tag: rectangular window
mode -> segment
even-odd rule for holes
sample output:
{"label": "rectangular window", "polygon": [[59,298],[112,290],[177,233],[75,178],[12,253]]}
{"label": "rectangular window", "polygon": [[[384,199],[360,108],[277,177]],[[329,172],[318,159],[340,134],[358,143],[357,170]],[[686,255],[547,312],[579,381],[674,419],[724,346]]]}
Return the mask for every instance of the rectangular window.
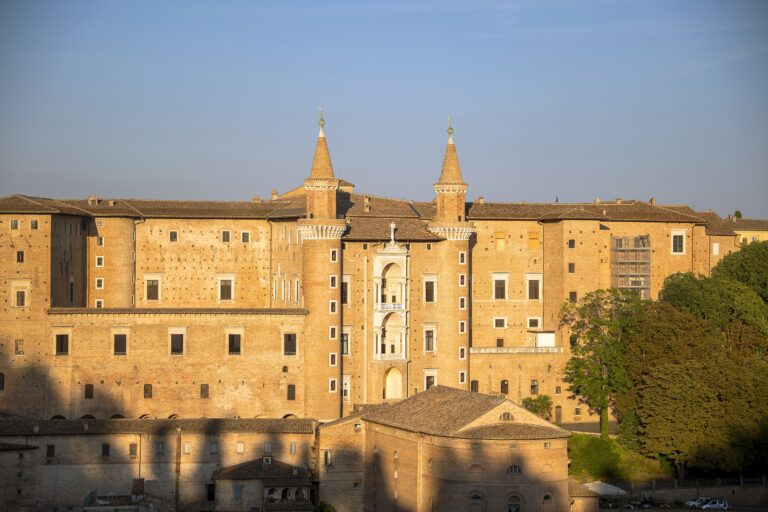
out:
{"label": "rectangular window", "polygon": [[499,348],[503,348],[504,346],[504,339],[502,338],[497,338],[496,341],[496,347]]}
{"label": "rectangular window", "polygon": [[245,443],[243,442],[237,442],[236,445],[236,453],[241,454],[243,454],[245,451]]}
{"label": "rectangular window", "polygon": [[70,303],[74,303],[75,297],[74,284],[70,279],[69,288],[69,299]]}
{"label": "rectangular window", "polygon": [[568,273],[575,273],[575,263],[568,263]]}
{"label": "rectangular window", "polygon": [[329,339],[334,340],[337,338],[337,328],[336,326],[332,326],[330,327],[329,328]]}
{"label": "rectangular window", "polygon": [[93,399],[94,397],[94,385],[92,384],[85,384],[84,389],[84,398],[87,399]]}
{"label": "rectangular window", "polygon": [[463,360],[467,358],[467,347],[459,347],[459,359]]}
{"label": "rectangular window", "polygon": [[720,250],[720,244],[716,242],[714,242],[712,248],[712,252],[713,256],[719,256]]}
{"label": "rectangular window", "polygon": [[347,275],[342,278],[341,289],[341,305],[349,305],[349,279]]}
{"label": "rectangular window", "polygon": [[344,355],[348,355],[349,353],[349,338],[350,336],[348,332],[342,332],[341,343],[341,354]]}
{"label": "rectangular window", "polygon": [[460,310],[466,309],[466,297],[459,297],[459,302],[458,306]]}
{"label": "rectangular window", "polygon": [[249,243],[250,241],[250,232],[244,231],[245,232],[241,232],[241,242],[244,243]]}
{"label": "rectangular window", "polygon": [[46,457],[51,458],[55,456],[55,445],[49,443],[46,447]]}
{"label": "rectangular window", "polygon": [[18,230],[19,228],[19,221],[14,219],[10,221],[10,229],[13,230]]}
{"label": "rectangular window", "polygon": [[330,262],[332,262],[334,263],[338,261],[338,250],[336,249],[331,249],[329,254]]}
{"label": "rectangular window", "polygon": [[433,352],[435,349],[435,331],[432,329],[426,329],[424,332],[424,348],[425,352]]}
{"label": "rectangular window", "polygon": [[536,276],[526,276],[527,286],[527,300],[541,300],[541,282],[540,277]]}
{"label": "rectangular window", "polygon": [[436,292],[436,283],[435,278],[425,278],[424,283],[424,303],[435,303]]}
{"label": "rectangular window", "polygon": [[576,244],[575,241],[575,239],[569,239],[568,242],[568,248],[571,249],[575,248]]}
{"label": "rectangular window", "polygon": [[127,334],[113,334],[113,351],[114,355],[126,355],[127,351]]}
{"label": "rectangular window", "polygon": [[218,442],[212,440],[209,444],[209,454],[211,455],[215,455],[219,453],[219,447]]}
{"label": "rectangular window", "polygon": [[209,397],[209,384],[204,383],[200,385],[200,398],[203,399],[208,399]]}
{"label": "rectangular window", "polygon": [[493,295],[494,300],[505,300],[507,297],[507,277],[494,276],[493,281],[494,290]]}
{"label": "rectangular window", "polygon": [[24,263],[24,251],[16,251],[16,262],[19,263]]}
{"label": "rectangular window", "polygon": [[170,349],[172,355],[184,355],[184,333],[170,333]]}
{"label": "rectangular window", "polygon": [[575,407],[574,410],[574,416],[581,416],[581,407]]}
{"label": "rectangular window", "polygon": [[466,274],[459,274],[459,286],[462,287],[466,286]]}
{"label": "rectangular window", "polygon": [[138,444],[136,443],[130,443],[129,446],[129,456],[132,458],[136,458],[138,455]]}
{"label": "rectangular window", "polygon": [[533,395],[537,395],[539,392],[539,385],[538,380],[532,379],[530,385],[530,394]]}
{"label": "rectangular window", "polygon": [[323,457],[324,465],[328,466],[332,464],[332,458],[333,460],[332,454],[332,450],[324,450],[323,453]]}
{"label": "rectangular window", "polygon": [[152,278],[146,278],[145,283],[145,296],[146,300],[151,301],[160,301],[160,278]]}
{"label": "rectangular window", "polygon": [[98,289],[104,289],[104,278],[96,278],[95,283],[95,288]]}
{"label": "rectangular window", "polygon": [[165,444],[162,442],[156,442],[155,445],[155,455],[164,455],[165,451]]}
{"label": "rectangular window", "polygon": [[219,301],[226,301],[233,300],[233,296],[234,280],[230,278],[219,278]]}
{"label": "rectangular window", "polygon": [[507,318],[505,317],[496,317],[493,319],[494,323],[494,328],[506,328],[507,326]]}
{"label": "rectangular window", "polygon": [[288,384],[287,387],[287,400],[292,401],[296,400],[296,386],[293,384]]}
{"label": "rectangular window", "polygon": [[151,399],[153,396],[153,388],[152,384],[144,384],[143,389],[143,394],[145,399]]}
{"label": "rectangular window", "polygon": [[561,390],[561,386],[556,386],[555,390],[555,394],[558,395],[560,395],[562,391]]}
{"label": "rectangular window", "polygon": [[293,333],[285,333],[284,336],[284,355],[295,355],[297,351],[297,335]]}
{"label": "rectangular window", "polygon": [[536,317],[532,317],[528,318],[528,328],[531,329],[538,329],[540,326],[540,318]]}
{"label": "rectangular window", "polygon": [[672,233],[671,240],[672,246],[671,250],[672,254],[685,254],[685,230],[673,230]]}
{"label": "rectangular window", "polygon": [[330,353],[329,356],[329,366],[331,367],[335,367],[337,364],[337,354],[335,353]]}
{"label": "rectangular window", "polygon": [[461,384],[465,384],[466,380],[466,372],[464,371],[460,371],[459,374],[459,383]]}
{"label": "rectangular window", "polygon": [[95,299],[95,307],[98,308],[103,308],[104,306],[104,300],[102,299]]}
{"label": "rectangular window", "polygon": [[31,220],[30,222],[30,226],[31,230],[37,230],[38,228],[38,220]]}
{"label": "rectangular window", "polygon": [[104,267],[104,257],[102,256],[96,256],[95,266],[98,267]]}
{"label": "rectangular window", "polygon": [[57,334],[55,338],[56,346],[55,345],[56,355],[68,355],[69,351],[69,334]]}
{"label": "rectangular window", "polygon": [[244,486],[241,484],[233,484],[233,500],[237,500],[238,501],[242,500]]}
{"label": "rectangular window", "polygon": [[329,276],[329,288],[333,288],[332,289],[337,287],[337,276],[333,275],[331,276]]}
{"label": "rectangular window", "polygon": [[479,390],[479,382],[476,380],[472,380],[470,383],[470,391],[473,392],[478,392]]}
{"label": "rectangular window", "polygon": [[102,457],[107,458],[110,456],[111,447],[109,443],[102,443],[101,453]]}
{"label": "rectangular window", "polygon": [[176,231],[169,231],[169,241],[172,242],[177,242],[178,240],[178,232]]}
{"label": "rectangular window", "polygon": [[577,297],[577,292],[574,291],[570,291],[569,294],[569,301],[573,303],[577,302],[578,296]]}
{"label": "rectangular window", "polygon": [[329,313],[332,314],[336,314],[337,312],[337,303],[335,300],[331,300],[330,302],[329,300]]}
{"label": "rectangular window", "polygon": [[459,252],[459,264],[466,264],[466,252]]}
{"label": "rectangular window", "polygon": [[221,242],[225,243],[229,243],[231,238],[231,233],[229,230],[225,230],[221,232]]}
{"label": "rectangular window", "polygon": [[241,334],[234,333],[230,333],[228,336],[228,351],[229,355],[240,355],[241,351]]}
{"label": "rectangular window", "polygon": [[425,391],[437,385],[437,370],[425,370],[425,382],[424,387]]}
{"label": "rectangular window", "polygon": [[464,321],[459,321],[458,326],[458,330],[460,334],[464,334],[466,331],[466,322]]}
{"label": "rectangular window", "polygon": [[96,239],[96,245],[99,246],[104,246],[104,237],[102,236],[97,236]]}
{"label": "rectangular window", "polygon": [[18,355],[23,355],[24,353],[24,340],[22,339],[16,339],[15,342],[15,354]]}
{"label": "rectangular window", "polygon": [[333,393],[337,392],[337,379],[329,379],[329,392]]}
{"label": "rectangular window", "polygon": [[17,290],[15,296],[16,294],[16,299],[15,303],[16,307],[25,307],[26,305],[26,291],[22,290]]}

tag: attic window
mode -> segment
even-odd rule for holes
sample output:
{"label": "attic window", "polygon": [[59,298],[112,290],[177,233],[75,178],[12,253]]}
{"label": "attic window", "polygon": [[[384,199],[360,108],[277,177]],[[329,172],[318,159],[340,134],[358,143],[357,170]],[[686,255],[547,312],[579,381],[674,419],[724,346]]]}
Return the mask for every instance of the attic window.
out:
{"label": "attic window", "polygon": [[500,418],[503,421],[513,421],[513,417],[511,413],[509,412],[503,412]]}

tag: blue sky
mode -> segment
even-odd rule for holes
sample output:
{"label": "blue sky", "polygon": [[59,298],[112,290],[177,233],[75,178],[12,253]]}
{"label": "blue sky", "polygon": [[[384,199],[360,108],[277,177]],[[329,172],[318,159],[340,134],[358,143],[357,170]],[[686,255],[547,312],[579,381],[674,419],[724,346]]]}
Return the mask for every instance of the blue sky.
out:
{"label": "blue sky", "polygon": [[445,118],[451,114],[469,200],[483,195],[488,201],[582,201],[656,197],[662,203],[683,203],[725,215],[739,208],[747,216],[768,218],[768,2],[761,0],[463,0],[365,2],[71,0],[67,1],[0,0],[0,192],[62,197],[102,196],[182,199],[244,199],[298,186],[309,171],[317,130],[317,107],[324,107],[328,140],[336,175],[355,183],[360,192],[430,201],[440,168],[446,139]]}

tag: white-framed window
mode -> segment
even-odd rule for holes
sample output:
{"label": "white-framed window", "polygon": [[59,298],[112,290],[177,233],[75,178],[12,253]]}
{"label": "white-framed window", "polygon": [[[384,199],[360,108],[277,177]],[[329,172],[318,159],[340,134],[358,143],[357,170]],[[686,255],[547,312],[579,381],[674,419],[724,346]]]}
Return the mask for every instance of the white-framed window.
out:
{"label": "white-framed window", "polygon": [[227,230],[222,230],[220,238],[221,242],[225,243],[229,243],[231,240],[231,231]]}
{"label": "white-framed window", "polygon": [[236,450],[235,450],[237,454],[243,454],[245,451],[245,443],[240,441],[239,440],[236,444]]}
{"label": "white-framed window", "polygon": [[98,289],[104,289],[104,278],[96,278],[95,281],[95,288]]}
{"label": "white-framed window", "polygon": [[71,352],[71,329],[67,328],[62,329],[56,328],[53,331],[54,354],[57,356],[69,356]]}
{"label": "white-framed window", "polygon": [[338,305],[336,300],[333,300],[329,301],[329,313],[332,314],[337,314],[338,310]]}
{"label": "white-framed window", "polygon": [[344,326],[342,330],[341,349],[341,355],[350,355],[350,344],[352,328],[351,326]]}
{"label": "white-framed window", "polygon": [[424,346],[424,352],[435,352],[437,345],[437,326],[434,324],[425,324],[423,332]]}
{"label": "white-framed window", "polygon": [[29,307],[31,298],[30,296],[31,280],[15,280],[11,282],[12,303],[14,307],[20,308]]}
{"label": "white-framed window", "polygon": [[192,449],[191,442],[185,442],[183,445],[183,453],[188,455],[192,453]]}
{"label": "white-framed window", "polygon": [[494,300],[507,300],[508,296],[508,273],[492,273],[492,285],[493,287],[492,296]]}
{"label": "white-framed window", "polygon": [[240,235],[241,241],[243,243],[249,243],[250,241],[250,232],[248,231],[242,231]]}
{"label": "white-framed window", "polygon": [[98,267],[104,267],[104,256],[96,256],[95,261],[95,266]]}
{"label": "white-framed window", "polygon": [[467,263],[467,253],[463,251],[462,251],[458,253],[458,257],[459,263],[463,265]]}
{"label": "white-framed window", "polygon": [[329,329],[329,339],[332,340],[336,340],[337,338],[338,332],[338,328],[335,326],[330,326]]}
{"label": "white-framed window", "polygon": [[343,275],[341,282],[341,305],[350,305],[351,276],[350,275]]}
{"label": "white-framed window", "polygon": [[225,353],[230,356],[238,356],[242,355],[245,329],[244,327],[227,327],[225,330],[224,344],[225,342]]}
{"label": "white-framed window", "polygon": [[465,360],[466,358],[466,347],[459,347],[459,355],[458,353],[459,360]]}
{"label": "white-framed window", "polygon": [[96,245],[102,247],[100,246],[104,246],[104,237],[102,236],[97,236],[96,239]]}
{"label": "white-framed window", "polygon": [[37,229],[38,224],[37,219],[32,219],[34,220],[29,221],[29,229],[33,230]]}
{"label": "white-framed window", "polygon": [[493,324],[494,328],[499,329],[503,329],[507,328],[507,318],[505,317],[494,317],[493,320]]}
{"label": "white-framed window", "polygon": [[527,325],[529,329],[540,329],[541,327],[541,318],[539,317],[528,317],[527,320]]}
{"label": "white-framed window", "polygon": [[466,331],[466,321],[462,321],[464,320],[458,322],[458,331],[460,334],[464,334]]}
{"label": "white-framed window", "polygon": [[[342,375],[342,392],[343,400],[346,402],[350,401],[351,393],[351,375]],[[294,450],[292,453],[295,453],[295,445]]]}
{"label": "white-framed window", "polygon": [[329,379],[329,392],[332,393],[336,393],[337,391],[337,379],[333,378]]}
{"label": "white-framed window", "polygon": [[459,378],[459,384],[465,384],[466,382],[466,372],[464,371],[459,371],[458,380]]}
{"label": "white-framed window", "polygon": [[538,301],[542,301],[541,285],[542,287],[542,274],[525,274],[526,286],[526,299],[530,301],[534,300]]}
{"label": "white-framed window", "polygon": [[684,255],[686,251],[685,245],[686,231],[684,230],[672,230],[671,235],[671,253],[674,255]]}
{"label": "white-framed window", "polygon": [[430,274],[423,276],[423,299],[425,303],[436,303],[437,297],[437,276]]}
{"label": "white-framed window", "polygon": [[102,299],[95,299],[95,308],[103,308],[104,306],[104,300]]}
{"label": "white-framed window", "polygon": [[425,391],[437,385],[438,385],[438,373],[437,369],[424,369],[424,389]]}
{"label": "white-framed window", "polygon": [[186,328],[182,327],[172,327],[168,329],[168,333],[169,347],[168,345],[169,354],[173,356],[182,356],[186,354],[187,343],[186,342]]}
{"label": "white-framed window", "polygon": [[20,225],[19,220],[15,219],[12,219],[10,222],[10,229],[13,230],[18,230]]}
{"label": "white-framed window", "polygon": [[338,261],[338,250],[336,249],[331,249],[329,254],[329,258],[330,262],[334,263]]}
{"label": "white-framed window", "polygon": [[174,243],[178,241],[178,231],[174,230],[170,230],[172,231],[169,231],[169,242]]}
{"label": "white-framed window", "polygon": [[330,353],[329,356],[329,365],[330,367],[334,367],[337,366],[337,353]]}
{"label": "white-framed window", "polygon": [[162,278],[161,274],[144,274],[144,285],[145,295],[144,297],[146,301],[161,301],[161,286]]}
{"label": "white-framed window", "polygon": [[714,242],[712,246],[712,252],[713,256],[719,256],[720,252],[720,245],[718,242]]}
{"label": "white-framed window", "polygon": [[221,274],[217,276],[217,300],[220,302],[227,302],[234,301],[235,297],[235,274]]}
{"label": "white-framed window", "polygon": [[460,297],[459,298],[459,303],[458,305],[459,309],[463,310],[466,309],[466,297],[462,297],[464,296]]}
{"label": "white-framed window", "polygon": [[336,275],[333,275],[329,276],[329,288],[333,289],[337,288],[338,284],[338,279]]}
{"label": "white-framed window", "polygon": [[462,274],[464,273],[458,275],[458,283],[459,287],[465,287],[466,285],[466,274]]}

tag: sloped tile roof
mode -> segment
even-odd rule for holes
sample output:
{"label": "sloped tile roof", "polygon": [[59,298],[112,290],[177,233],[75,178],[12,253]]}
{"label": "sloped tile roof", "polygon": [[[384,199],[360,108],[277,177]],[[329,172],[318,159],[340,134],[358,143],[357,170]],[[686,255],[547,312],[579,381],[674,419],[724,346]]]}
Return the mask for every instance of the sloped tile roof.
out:
{"label": "sloped tile roof", "polygon": [[271,457],[271,462],[265,464],[264,457],[220,469],[213,473],[213,480],[284,480],[289,479],[302,485],[310,485],[312,476],[308,469],[288,464]]}
{"label": "sloped tile roof", "polygon": [[549,427],[538,425],[521,423],[507,422],[480,426],[462,430],[454,435],[460,437],[470,439],[519,439],[524,440],[545,439],[566,438],[570,436],[570,432],[554,427]]}
{"label": "sloped tile roof", "polygon": [[65,202],[49,199],[16,194],[0,198],[0,212],[5,213],[38,214],[60,214],[83,215],[87,213],[82,210]]}
{"label": "sloped tile roof", "polygon": [[15,420],[0,420],[0,435],[7,436],[77,435],[142,433],[149,434],[175,434],[177,427],[188,433],[218,434],[223,433],[272,433],[314,434],[316,422],[311,419],[277,419],[259,418],[253,419],[201,418],[199,419],[147,419],[143,420],[123,419],[89,420],[39,420],[35,419]]}
{"label": "sloped tile roof", "polygon": [[743,218],[739,219],[734,219],[730,222],[734,225],[733,229],[737,230],[752,231],[768,231],[768,219],[758,219]]}
{"label": "sloped tile roof", "polygon": [[348,229],[343,238],[347,240],[378,241],[386,241],[391,239],[390,224],[393,221],[396,225],[395,237],[397,241],[436,241],[442,239],[426,230],[427,225],[426,221],[414,218],[375,218],[353,217],[348,220]]}
{"label": "sloped tile roof", "polygon": [[[380,217],[389,218],[393,217],[404,218],[416,218],[420,217],[419,211],[414,206],[412,202],[404,200],[357,194],[349,194],[342,196],[339,206],[339,213],[351,217]],[[366,204],[368,207],[366,212]]]}

